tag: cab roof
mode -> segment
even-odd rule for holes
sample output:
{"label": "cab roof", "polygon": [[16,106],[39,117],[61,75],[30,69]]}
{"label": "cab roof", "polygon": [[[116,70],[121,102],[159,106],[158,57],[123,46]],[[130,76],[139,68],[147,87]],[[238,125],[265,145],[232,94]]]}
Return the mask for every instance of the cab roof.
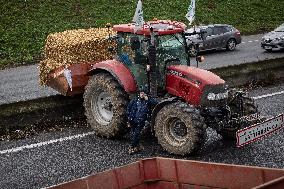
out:
{"label": "cab roof", "polygon": [[156,20],[152,21],[149,21],[144,24],[142,28],[136,30],[135,23],[124,24],[116,25],[113,26],[113,30],[117,32],[124,32],[131,33],[135,33],[139,35],[150,35],[150,28],[152,27],[154,32],[159,35],[166,35],[171,34],[184,32],[186,28],[186,26],[184,23],[175,21],[167,20]]}

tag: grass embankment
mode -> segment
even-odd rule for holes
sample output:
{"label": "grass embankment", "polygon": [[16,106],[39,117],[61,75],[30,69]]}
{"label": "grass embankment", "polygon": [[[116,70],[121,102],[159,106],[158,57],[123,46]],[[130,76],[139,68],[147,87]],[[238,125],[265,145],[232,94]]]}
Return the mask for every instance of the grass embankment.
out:
{"label": "grass embankment", "polygon": [[[121,0],[117,1],[111,0],[71,0],[67,1],[55,0],[22,0],[8,1],[0,0],[0,14],[1,12],[0,27],[0,68],[9,65],[19,65],[25,63],[32,63],[37,61],[41,54],[46,36],[50,33],[63,31],[68,29],[98,27],[104,26],[108,22],[113,24],[130,22],[133,16],[137,0]],[[237,0],[233,1],[229,0],[199,0],[197,2],[196,19],[197,23],[226,23],[231,24],[238,28],[244,34],[259,33],[271,30],[284,21],[284,0]],[[162,19],[180,20],[186,22],[185,16],[190,0],[150,0],[143,0],[143,7],[145,20],[151,19],[155,17]]]}

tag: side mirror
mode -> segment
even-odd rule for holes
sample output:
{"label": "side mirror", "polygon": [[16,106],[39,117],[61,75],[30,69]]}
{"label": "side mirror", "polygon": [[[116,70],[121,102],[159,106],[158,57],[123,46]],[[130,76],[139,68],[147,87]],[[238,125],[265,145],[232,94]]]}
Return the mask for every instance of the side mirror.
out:
{"label": "side mirror", "polygon": [[134,50],[140,49],[140,44],[141,46],[140,41],[138,37],[132,37],[130,40],[131,45],[131,49]]}

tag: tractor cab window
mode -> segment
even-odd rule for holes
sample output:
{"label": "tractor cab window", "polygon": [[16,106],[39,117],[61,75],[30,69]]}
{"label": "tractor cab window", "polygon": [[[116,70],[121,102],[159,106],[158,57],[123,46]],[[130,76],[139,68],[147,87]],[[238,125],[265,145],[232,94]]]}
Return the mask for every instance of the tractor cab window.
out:
{"label": "tractor cab window", "polygon": [[118,36],[118,49],[117,51],[118,59],[125,64],[129,66],[133,64],[145,64],[147,60],[145,55],[147,50],[148,49],[144,48],[144,44],[142,43],[141,42],[144,37],[145,36],[140,35],[136,35],[131,33],[119,33]]}
{"label": "tractor cab window", "polygon": [[157,38],[157,63],[161,65],[162,64],[167,64],[163,66],[168,66],[171,64],[180,64],[187,65],[187,54],[184,46],[185,42],[183,36],[180,34],[173,34],[169,35],[165,35],[159,36]]}

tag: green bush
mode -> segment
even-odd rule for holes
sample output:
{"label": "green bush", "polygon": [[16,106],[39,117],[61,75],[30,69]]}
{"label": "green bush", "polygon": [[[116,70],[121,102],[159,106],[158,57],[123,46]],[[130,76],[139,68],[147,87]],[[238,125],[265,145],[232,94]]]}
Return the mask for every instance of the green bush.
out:
{"label": "green bush", "polygon": [[[97,27],[101,27],[109,22],[113,24],[123,23],[131,21],[136,7],[136,0],[71,0],[64,1],[60,0],[12,0],[8,1],[0,0],[1,5],[0,8],[1,17],[0,22],[0,66],[13,64],[34,63],[40,58],[46,37],[49,33],[63,31],[68,29]],[[284,9],[284,0],[200,0],[197,3],[196,22],[205,24],[210,23],[223,23],[232,24],[244,34],[258,33],[268,31],[272,29],[284,21],[283,11]],[[155,17],[159,19],[165,19],[178,20],[186,22],[185,16],[190,0],[170,0],[166,1],[162,0],[143,0],[143,8],[145,20],[151,19]]]}

